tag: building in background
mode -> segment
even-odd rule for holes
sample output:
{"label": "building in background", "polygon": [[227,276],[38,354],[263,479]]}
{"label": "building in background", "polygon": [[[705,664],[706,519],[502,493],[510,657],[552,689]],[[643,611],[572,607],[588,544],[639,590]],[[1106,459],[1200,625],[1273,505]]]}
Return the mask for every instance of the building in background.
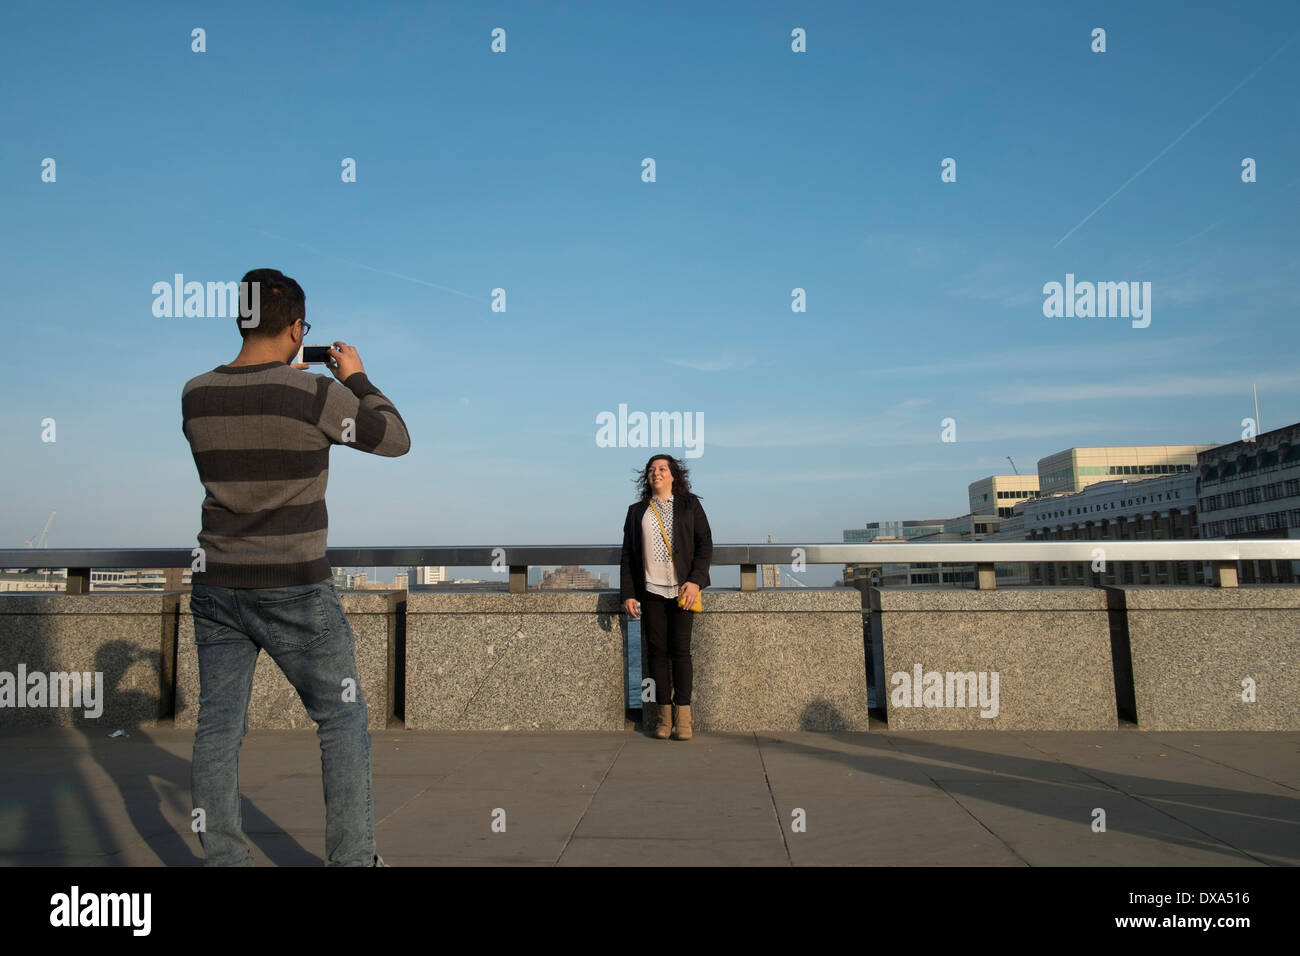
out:
{"label": "building in background", "polygon": [[367,573],[363,571],[355,571],[345,568],[331,568],[332,583],[339,590],[346,590],[365,589],[367,585]]}
{"label": "building in background", "polygon": [[[1132,540],[1196,536],[1195,495],[1190,492],[1199,455],[1214,445],[1154,445],[1146,446],[1078,446],[1038,459],[1036,475],[991,475],[967,484],[968,513],[952,519],[880,522],[844,531],[844,543],[1044,540],[1075,540],[1075,536]],[[914,585],[973,586],[975,578],[974,564],[884,563],[876,565],[847,565],[844,584],[857,587]],[[1088,564],[1033,564],[1026,562],[995,564],[997,586],[1080,584]],[[1154,567],[1109,567],[1102,581],[1123,584],[1125,576],[1140,578],[1142,583],[1200,583],[1204,578],[1204,564],[1156,562]],[[1150,487],[1139,494],[1123,490],[1128,485],[1176,478],[1177,497],[1165,501],[1166,487]],[[1113,514],[1092,524],[1063,519]],[[1107,487],[1091,495],[1088,490],[1104,483]]]}
{"label": "building in background", "polygon": [[5,569],[0,572],[0,592],[65,592],[67,587],[66,570],[60,577],[51,571],[24,571],[16,569]]}
{"label": "building in background", "polygon": [[610,588],[609,578],[605,576],[594,576],[584,568],[572,564],[572,566],[561,566],[542,574],[539,587],[542,590],[606,590]]}
{"label": "building in background", "polygon": [[[89,586],[91,591],[109,591],[166,590],[167,569],[137,569],[91,568]],[[39,590],[67,589],[67,569],[48,571],[49,582],[57,582],[57,588],[43,587]],[[191,587],[192,570],[187,567],[181,572],[181,588]],[[42,572],[35,577],[43,577],[46,573]]]}
{"label": "building in background", "polygon": [[1042,496],[1079,492],[1091,484],[1122,478],[1143,478],[1191,472],[1196,468],[1198,453],[1210,449],[1213,445],[1152,445],[1148,446],[1083,446],[1073,447],[1038,460],[1038,488]]}
{"label": "building in background", "polygon": [[[974,585],[974,563],[963,564],[928,562],[886,563],[882,569],[882,586],[930,586],[966,587]],[[959,529],[923,535],[909,539],[907,543],[938,543],[959,542],[973,540],[969,534],[963,534]],[[963,519],[950,519],[958,529],[963,525]]]}
{"label": "building in background", "polygon": [[[1187,494],[1198,453],[1211,445],[1155,445],[1147,446],[1076,446],[1038,460],[1036,476],[994,476],[968,486],[972,498],[992,492],[999,508],[1010,502],[1011,512],[1002,518],[996,533],[983,539],[987,541],[1108,540],[1154,540],[1196,537],[1194,496]],[[1090,582],[1091,562],[1053,563],[999,563],[996,567],[999,586],[1080,586]],[[1094,580],[1105,583],[1201,583],[1205,577],[1203,562],[1108,563]]]}
{"label": "building in background", "polygon": [[[963,564],[924,562],[884,566],[883,580],[885,584],[964,586],[973,586],[975,582],[975,564],[969,563]],[[981,541],[996,533],[1003,519],[997,515],[972,513],[943,521],[943,532],[915,536],[909,540],[914,543]],[[998,586],[1005,586],[1010,572],[1006,567],[997,568]]]}
{"label": "building in background", "polygon": [[445,566],[411,567],[408,572],[408,581],[410,585],[430,585],[439,583],[447,580],[447,571]]}
{"label": "building in background", "polygon": [[[89,590],[98,592],[168,591],[168,577],[179,575],[179,588],[189,590],[192,586],[192,568],[90,568]],[[0,569],[0,592],[14,592],[33,591],[57,593],[66,592],[68,584],[68,569],[62,568],[24,571],[16,569]]]}
{"label": "building in background", "polygon": [[[1015,505],[1021,501],[1037,498],[1040,494],[1038,475],[992,475],[968,484],[968,499],[970,515],[982,518],[991,517],[1004,519],[1012,517]],[[995,526],[989,533],[996,530]]]}
{"label": "building in background", "polygon": [[910,520],[875,522],[868,522],[864,528],[847,529],[843,531],[843,543],[874,543],[878,538],[896,541],[902,541],[919,536],[943,532],[945,519]]}
{"label": "building in background", "polygon": [[[956,540],[980,540],[989,534],[995,533],[1001,521],[999,517],[991,515],[982,515],[966,514],[955,518],[947,519],[943,522],[943,535],[956,535]],[[931,535],[915,537],[913,540],[931,540]]]}
{"label": "building in background", "polygon": [[[844,585],[859,589],[865,596],[867,589],[873,586],[896,586],[900,585],[938,583],[939,574],[938,565],[933,563],[906,564],[902,563],[875,562],[844,565]],[[903,520],[870,522],[863,528],[843,530],[844,543],[875,543],[884,544],[911,543],[919,539],[934,540],[960,540],[959,534],[946,538],[945,525],[949,519]]]}
{"label": "building in background", "polygon": [[339,568],[332,568],[332,581],[338,590],[407,590],[414,586],[410,583],[410,569],[395,569],[393,579],[388,581],[377,579],[372,580],[368,571]]}
{"label": "building in background", "polygon": [[[1196,476],[1192,472],[1180,471],[1153,478],[1094,481],[1078,493],[1050,495],[1018,505],[1022,518],[1017,539],[1032,541],[1098,541],[1099,557],[1092,562],[1031,562],[1027,583],[1033,586],[1088,586],[1093,583],[1122,584],[1185,585],[1206,583],[1205,561],[1108,562],[1093,576],[1092,563],[1102,567],[1105,541],[1184,540],[1199,538],[1195,489]],[[999,540],[1008,540],[1008,536],[999,535]]]}
{"label": "building in background", "polygon": [[[1201,538],[1300,538],[1300,446],[1300,427],[1299,423],[1257,435],[1254,441],[1240,441],[1212,448],[1198,455],[1195,489]],[[1294,583],[1300,570],[1300,562],[1284,560],[1238,561],[1239,583]]]}

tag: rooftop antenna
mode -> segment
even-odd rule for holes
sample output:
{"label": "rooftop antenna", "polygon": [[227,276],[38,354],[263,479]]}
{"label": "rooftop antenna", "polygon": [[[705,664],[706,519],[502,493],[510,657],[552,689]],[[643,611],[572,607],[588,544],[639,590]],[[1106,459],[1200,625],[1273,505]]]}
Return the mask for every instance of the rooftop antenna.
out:
{"label": "rooftop antenna", "polygon": [[1257,435],[1263,432],[1262,426],[1259,415],[1257,391],[1255,383],[1252,383],[1252,390],[1254,397],[1255,419],[1255,431]]}

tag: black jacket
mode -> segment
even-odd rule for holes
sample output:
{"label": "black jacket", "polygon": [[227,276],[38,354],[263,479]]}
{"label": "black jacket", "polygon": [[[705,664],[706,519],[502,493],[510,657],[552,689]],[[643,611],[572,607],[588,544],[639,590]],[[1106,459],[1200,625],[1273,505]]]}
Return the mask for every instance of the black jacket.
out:
{"label": "black jacket", "polygon": [[[709,571],[713,549],[710,525],[697,496],[690,494],[688,503],[675,496],[671,531],[667,529],[672,544],[673,564],[678,585],[693,581],[702,590],[710,585]],[[629,507],[625,522],[622,549],[620,581],[620,602],[632,598],[644,603],[646,594],[642,521],[649,507],[648,501],[639,501]]]}

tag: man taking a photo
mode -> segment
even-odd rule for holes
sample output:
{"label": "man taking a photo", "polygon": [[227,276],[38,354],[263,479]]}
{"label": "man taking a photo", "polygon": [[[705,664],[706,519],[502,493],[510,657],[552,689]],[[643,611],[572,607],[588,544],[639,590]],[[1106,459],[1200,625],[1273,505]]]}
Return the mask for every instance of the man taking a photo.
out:
{"label": "man taking a photo", "polygon": [[368,715],[356,668],[354,636],[341,607],[326,554],[327,516],[325,501],[330,447],[338,443],[388,458],[408,453],[410,438],[397,409],[369,380],[355,348],[337,340],[329,351],[332,376],[307,374],[307,364],[291,364],[309,329],[302,287],[276,269],[257,269],[242,279],[256,298],[253,328],[239,321],[243,345],[235,360],[189,380],[182,391],[183,425],[206,496],[202,504],[201,569],[193,573],[191,600],[200,675],[200,701],[191,777],[193,806],[205,812],[200,838],[207,866],[252,865],[251,847],[243,832],[238,787],[238,752],[245,732],[255,664],[260,650],[266,650],[297,691],[308,714],[318,725],[325,797],[327,866],[383,866],[375,851]]}

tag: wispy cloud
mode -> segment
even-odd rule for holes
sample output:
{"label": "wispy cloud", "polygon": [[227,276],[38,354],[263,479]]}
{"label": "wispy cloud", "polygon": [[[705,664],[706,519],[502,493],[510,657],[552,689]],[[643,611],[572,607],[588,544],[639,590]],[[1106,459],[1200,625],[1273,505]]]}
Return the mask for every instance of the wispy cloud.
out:
{"label": "wispy cloud", "polygon": [[1065,402],[1121,400],[1152,398],[1184,398],[1226,395],[1249,396],[1251,383],[1279,392],[1294,392],[1300,390],[1300,379],[1293,374],[1277,373],[1254,374],[1244,372],[1236,376],[1186,376],[1157,379],[1098,383],[1067,384],[1057,381],[1040,384],[1004,385],[985,390],[984,395],[992,402],[1024,404],[1051,404]]}
{"label": "wispy cloud", "polygon": [[[784,419],[746,425],[714,427],[706,436],[707,445],[729,448],[783,448],[814,447],[891,448],[909,446],[932,446],[941,444],[940,416],[935,415],[933,422],[924,426],[901,426],[895,421],[810,422],[803,420]],[[984,422],[975,416],[967,417],[955,414],[958,441],[954,444],[1053,438],[1065,439],[1080,433],[1102,433],[1115,429],[1110,421],[1053,421],[1034,423],[1017,420],[1010,422]]]}
{"label": "wispy cloud", "polygon": [[[959,460],[891,464],[877,468],[850,470],[812,470],[799,472],[783,473],[777,468],[764,473],[764,481],[775,483],[803,483],[837,481],[859,481],[880,478],[890,478],[905,474],[961,472],[981,476],[994,473],[995,469],[1002,467],[1000,460],[990,458],[974,459],[964,458]],[[719,474],[710,476],[712,480],[720,482],[750,480],[751,475],[736,475]]]}
{"label": "wispy cloud", "polygon": [[[993,375],[1008,369],[1037,372],[1053,369],[1076,370],[1082,367],[1128,365],[1150,367],[1151,356],[1145,351],[1119,348],[1112,342],[1099,342],[1093,345],[1071,342],[1067,347],[1057,344],[1037,346],[1020,346],[968,355],[962,358],[915,365],[893,365],[875,363],[860,373],[869,377],[892,376],[938,378],[972,372]],[[1157,345],[1164,353],[1182,355],[1204,352],[1210,360],[1215,347],[1224,341],[1224,336],[1190,335],[1161,339]]]}
{"label": "wispy cloud", "polygon": [[[914,270],[945,274],[982,255],[986,251],[963,240],[924,238],[898,234],[869,234],[860,240],[859,251],[871,257],[874,263],[888,269],[902,267]],[[996,302],[1011,308],[1018,308],[1041,300],[1041,280],[1015,275],[1023,267],[1008,260],[983,261],[960,276],[945,291],[950,295],[985,302]]]}
{"label": "wispy cloud", "polygon": [[924,398],[910,398],[892,406],[887,410],[891,412],[906,410],[911,408],[920,407],[931,404],[931,400]]}
{"label": "wispy cloud", "polygon": [[941,241],[931,237],[896,234],[870,234],[863,236],[859,243],[858,251],[869,256],[874,260],[885,259],[901,263],[911,269],[930,269],[950,263],[957,252],[956,244],[950,241]]}
{"label": "wispy cloud", "polygon": [[963,274],[947,291],[951,295],[988,302],[996,302],[1008,308],[1019,308],[1041,301],[1041,281],[1012,278],[1013,264],[1003,261],[988,261]]}
{"label": "wispy cloud", "polygon": [[718,372],[736,370],[750,367],[755,364],[755,360],[747,357],[739,357],[724,353],[723,355],[716,358],[677,359],[673,358],[665,359],[671,364],[685,368],[703,372]]}
{"label": "wispy cloud", "polygon": [[422,279],[374,267],[332,254],[324,252],[310,245],[291,238],[276,235],[260,229],[254,229],[253,231],[274,239],[291,243],[299,246],[319,256],[350,265],[365,270],[399,279],[428,287],[450,292],[463,297],[478,301],[489,301],[486,297],[473,295],[447,286],[435,283]]}
{"label": "wispy cloud", "polygon": [[1188,265],[1177,273],[1164,278],[1152,280],[1153,299],[1158,303],[1162,301],[1183,305],[1209,300],[1223,301],[1230,307],[1271,307],[1299,301],[1294,275],[1300,262],[1300,258],[1272,256],[1263,259],[1257,254],[1239,252],[1232,255],[1216,255]]}
{"label": "wispy cloud", "polygon": [[[1259,212],[1253,205],[1239,202],[1229,207],[1229,213],[1166,247],[1152,253],[1144,260],[1133,267],[1133,271],[1140,273],[1148,269],[1152,263],[1157,261],[1230,221],[1234,223],[1243,218],[1252,218],[1258,216]],[[1293,188],[1300,182],[1300,178],[1292,180],[1277,190],[1279,196]],[[1267,201],[1273,203],[1278,201],[1275,196],[1270,196]]]}

